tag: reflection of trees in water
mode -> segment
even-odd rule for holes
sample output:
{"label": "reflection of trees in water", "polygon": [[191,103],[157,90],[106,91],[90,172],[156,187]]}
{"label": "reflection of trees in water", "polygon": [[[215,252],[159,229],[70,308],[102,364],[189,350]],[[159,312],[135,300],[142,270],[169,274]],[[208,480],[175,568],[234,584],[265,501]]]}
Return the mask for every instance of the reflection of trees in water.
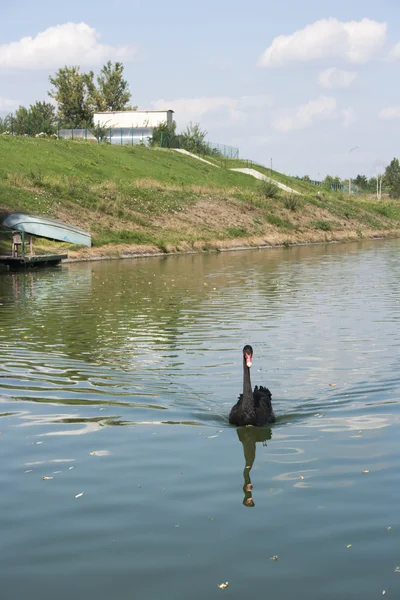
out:
{"label": "reflection of trees in water", "polygon": [[250,472],[253,466],[256,454],[256,443],[261,442],[266,446],[266,441],[270,440],[272,436],[271,428],[260,428],[251,426],[237,427],[237,435],[243,446],[245,465],[243,473],[244,481],[243,490],[245,495],[242,503],[246,506],[253,507],[255,506],[252,493],[253,487],[250,476]]}
{"label": "reflection of trees in water", "polygon": [[[0,275],[0,295],[7,310],[6,317],[10,332],[17,322],[37,344],[39,350],[55,347],[71,357],[131,366],[132,362],[144,358],[144,362],[157,363],[160,354],[166,351],[172,356],[180,351],[178,339],[182,332],[202,329],[204,318],[211,313],[215,330],[229,323],[232,316],[249,314],[249,297],[251,305],[268,312],[268,321],[275,319],[286,309],[284,303],[279,304],[282,288],[292,287],[290,296],[297,295],[299,270],[291,268],[294,262],[306,257],[310,263],[319,260],[325,248],[303,248],[197,255],[132,261],[128,260],[73,264],[59,268]],[[329,253],[335,252],[335,248],[330,246]]]}

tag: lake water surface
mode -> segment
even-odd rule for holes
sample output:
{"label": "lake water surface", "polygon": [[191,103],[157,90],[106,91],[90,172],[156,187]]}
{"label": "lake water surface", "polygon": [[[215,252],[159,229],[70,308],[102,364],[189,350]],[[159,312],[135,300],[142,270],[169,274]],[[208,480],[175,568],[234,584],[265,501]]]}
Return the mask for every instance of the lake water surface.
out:
{"label": "lake water surface", "polygon": [[[399,397],[400,319],[400,241],[376,242],[76,264],[41,271],[0,274],[0,600],[41,600],[163,598],[178,600],[247,597],[306,600],[400,598],[400,420]],[[242,387],[242,346],[250,342],[254,349],[252,382],[270,387],[277,421],[270,429],[230,428],[227,416]],[[251,480],[253,492],[243,490]]]}

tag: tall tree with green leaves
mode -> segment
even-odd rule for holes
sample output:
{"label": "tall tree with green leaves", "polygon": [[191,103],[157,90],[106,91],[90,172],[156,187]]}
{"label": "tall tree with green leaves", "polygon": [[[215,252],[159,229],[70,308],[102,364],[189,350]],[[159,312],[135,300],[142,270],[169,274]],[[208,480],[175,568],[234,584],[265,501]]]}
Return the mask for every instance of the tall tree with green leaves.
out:
{"label": "tall tree with green leaves", "polygon": [[400,163],[398,158],[394,158],[391,162],[386,168],[384,176],[384,180],[385,184],[389,187],[391,197],[396,199],[400,198]]}
{"label": "tall tree with green leaves", "polygon": [[48,92],[49,96],[57,102],[58,108],[58,116],[63,127],[82,127],[92,124],[93,114],[95,107],[95,100],[93,97],[95,87],[93,82],[94,74],[91,70],[89,73],[81,73],[79,66],[64,67],[60,68],[54,76],[50,76],[50,81],[54,89]]}
{"label": "tall tree with green leaves", "polygon": [[44,133],[49,135],[55,132],[56,128],[56,113],[54,105],[50,103],[37,101],[35,104],[31,105],[28,112],[28,116],[30,135],[35,135],[39,133]]}
{"label": "tall tree with green leaves", "polygon": [[30,134],[29,127],[29,112],[27,108],[23,106],[20,106],[16,109],[15,114],[12,118],[12,132],[17,135]]}
{"label": "tall tree with green leaves", "polygon": [[101,70],[100,74],[97,78],[97,89],[93,90],[95,102],[96,110],[101,111],[119,111],[126,110],[131,96],[128,83],[123,77],[124,67],[122,63],[118,62],[113,63],[109,60]]}

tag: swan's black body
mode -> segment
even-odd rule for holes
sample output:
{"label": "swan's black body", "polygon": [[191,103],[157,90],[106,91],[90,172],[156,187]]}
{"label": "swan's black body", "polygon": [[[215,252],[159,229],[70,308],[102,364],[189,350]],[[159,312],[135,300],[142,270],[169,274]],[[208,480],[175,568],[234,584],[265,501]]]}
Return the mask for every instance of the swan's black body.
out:
{"label": "swan's black body", "polygon": [[251,346],[246,345],[243,350],[243,392],[239,397],[238,401],[231,410],[229,417],[230,424],[239,426],[250,425],[261,427],[269,423],[275,422],[275,417],[271,402],[272,396],[268,388],[255,386],[253,393],[251,385],[250,374],[251,361],[253,353]]}

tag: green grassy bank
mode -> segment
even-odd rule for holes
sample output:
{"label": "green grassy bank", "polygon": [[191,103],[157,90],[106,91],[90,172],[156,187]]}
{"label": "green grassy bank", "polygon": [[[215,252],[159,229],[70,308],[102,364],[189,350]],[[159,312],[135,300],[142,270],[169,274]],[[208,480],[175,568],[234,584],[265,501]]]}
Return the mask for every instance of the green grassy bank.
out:
{"label": "green grassy bank", "polygon": [[[89,257],[160,251],[167,252],[250,246],[302,243],[397,235],[400,230],[400,204],[393,201],[378,201],[372,198],[346,198],[343,194],[324,192],[320,197],[313,185],[258,167],[254,167],[302,193],[301,197],[280,192],[277,198],[267,198],[262,195],[260,182],[248,175],[232,172],[229,168],[247,166],[245,161],[214,161],[223,168],[214,167],[169,149],[151,149],[139,146],[125,147],[85,142],[0,136],[0,216],[15,211],[23,211],[52,217],[88,229],[92,234],[94,247],[90,249],[69,248],[71,257]],[[36,241],[36,247],[50,248],[52,244]]]}

